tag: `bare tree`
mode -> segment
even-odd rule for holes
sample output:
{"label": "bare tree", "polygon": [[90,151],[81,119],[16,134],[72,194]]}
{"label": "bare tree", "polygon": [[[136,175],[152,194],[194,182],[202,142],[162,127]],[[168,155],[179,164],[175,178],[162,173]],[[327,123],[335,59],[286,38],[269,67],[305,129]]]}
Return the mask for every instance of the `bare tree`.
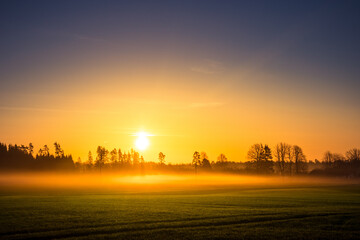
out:
{"label": "bare tree", "polygon": [[285,175],[286,165],[288,156],[289,156],[288,152],[290,151],[291,147],[289,144],[285,143],[280,143],[276,145],[275,150],[275,156],[277,160],[278,165],[281,175]]}
{"label": "bare tree", "polygon": [[354,148],[352,149],[351,149],[346,152],[346,156],[347,160],[349,160],[351,162],[360,162],[360,149]]}
{"label": "bare tree", "polygon": [[247,156],[248,159],[256,162],[260,162],[262,159],[264,155],[264,148],[262,144],[253,144],[248,151]]}
{"label": "bare tree", "polygon": [[257,173],[268,174],[273,172],[273,166],[271,149],[266,145],[264,145],[259,143],[257,144],[253,144],[248,151],[247,156],[247,157],[250,161],[250,163],[246,163],[249,165],[246,167],[252,170],[255,170]]}
{"label": "bare tree", "polygon": [[293,155],[295,163],[295,173],[298,174],[303,173],[305,170],[306,172],[305,165],[306,158],[303,152],[302,148],[296,145],[295,145],[292,147],[293,151]]}
{"label": "bare tree", "polygon": [[289,149],[287,151],[287,156],[289,171],[289,175],[292,175],[293,171],[293,168],[292,168],[294,156],[293,149],[291,145],[289,145]]}
{"label": "bare tree", "polygon": [[334,159],[333,155],[330,151],[326,151],[324,154],[323,161],[328,167],[330,167],[334,161]]}

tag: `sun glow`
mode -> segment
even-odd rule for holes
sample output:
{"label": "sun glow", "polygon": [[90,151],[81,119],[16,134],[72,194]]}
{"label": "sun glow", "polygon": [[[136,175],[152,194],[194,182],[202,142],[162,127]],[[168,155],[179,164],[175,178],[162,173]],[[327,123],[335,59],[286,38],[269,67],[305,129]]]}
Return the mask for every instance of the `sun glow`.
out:
{"label": "sun glow", "polygon": [[137,149],[142,150],[142,151],[147,149],[150,143],[147,137],[148,136],[150,135],[144,132],[140,132],[136,134],[137,138],[135,142],[135,145]]}

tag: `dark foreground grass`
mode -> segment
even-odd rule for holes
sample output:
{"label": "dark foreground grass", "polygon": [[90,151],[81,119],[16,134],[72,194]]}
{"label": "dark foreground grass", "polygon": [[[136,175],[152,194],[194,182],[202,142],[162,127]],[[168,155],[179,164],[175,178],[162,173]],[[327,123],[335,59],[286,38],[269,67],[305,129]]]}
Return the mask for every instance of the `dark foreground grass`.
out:
{"label": "dark foreground grass", "polygon": [[3,239],[158,239],[360,239],[360,185],[342,185],[344,186],[308,187],[275,187],[246,189],[242,188],[223,188],[219,186],[214,189],[203,191],[194,190],[180,191],[140,192],[136,193],[124,192],[112,193],[108,192],[74,193],[69,192],[33,193],[3,193],[0,197],[0,234]]}

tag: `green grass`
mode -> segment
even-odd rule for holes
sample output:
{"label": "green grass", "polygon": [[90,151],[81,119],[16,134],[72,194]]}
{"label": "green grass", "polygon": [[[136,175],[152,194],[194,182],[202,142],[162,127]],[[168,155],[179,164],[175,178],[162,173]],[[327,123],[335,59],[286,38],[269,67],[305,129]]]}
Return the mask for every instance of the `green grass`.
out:
{"label": "green grass", "polygon": [[360,239],[360,188],[358,184],[350,186],[322,187],[255,188],[251,189],[238,188],[220,188],[203,191],[178,191],[133,193],[125,192],[111,193],[107,192],[77,193],[66,192],[36,193],[3,193],[0,197],[0,236],[4,239],[121,239],[300,239]]}

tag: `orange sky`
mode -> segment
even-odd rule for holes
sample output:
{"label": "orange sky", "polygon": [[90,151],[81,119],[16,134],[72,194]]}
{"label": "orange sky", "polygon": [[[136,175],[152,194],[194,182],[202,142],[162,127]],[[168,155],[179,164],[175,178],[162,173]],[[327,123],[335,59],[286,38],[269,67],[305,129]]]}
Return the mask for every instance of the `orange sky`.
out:
{"label": "orange sky", "polygon": [[[24,144],[32,141],[37,148],[44,144],[52,145],[55,141],[60,142],[66,153],[72,153],[75,159],[86,160],[88,151],[95,152],[97,146],[102,145],[110,149],[119,147],[123,150],[134,148],[135,132],[144,131],[155,135],[149,137],[150,145],[148,149],[142,152],[146,161],[156,161],[158,152],[164,152],[168,163],[190,162],[194,151],[206,151],[212,161],[222,152],[232,161],[244,161],[250,144],[261,142],[272,146],[281,141],[301,145],[309,159],[320,158],[326,150],[344,153],[347,149],[360,145],[358,120],[359,114],[346,106],[331,99],[331,91],[314,97],[307,94],[317,94],[302,86],[295,91],[286,85],[278,89],[277,82],[273,79],[289,77],[283,74],[269,75],[265,73],[253,73],[234,68],[219,67],[213,72],[205,72],[205,67],[212,69],[211,63],[204,59],[202,71],[183,65],[152,68],[133,66],[129,69],[99,68],[94,70],[89,62],[90,68],[86,69],[71,67],[60,73],[55,71],[33,72],[28,77],[36,80],[30,81],[33,89],[41,89],[36,93],[23,88],[9,96],[3,95],[1,99],[6,99],[10,106],[0,108],[2,117],[0,121],[1,142]],[[257,84],[257,78],[273,83],[260,88]],[[55,81],[43,86],[42,78],[51,78]]]}

